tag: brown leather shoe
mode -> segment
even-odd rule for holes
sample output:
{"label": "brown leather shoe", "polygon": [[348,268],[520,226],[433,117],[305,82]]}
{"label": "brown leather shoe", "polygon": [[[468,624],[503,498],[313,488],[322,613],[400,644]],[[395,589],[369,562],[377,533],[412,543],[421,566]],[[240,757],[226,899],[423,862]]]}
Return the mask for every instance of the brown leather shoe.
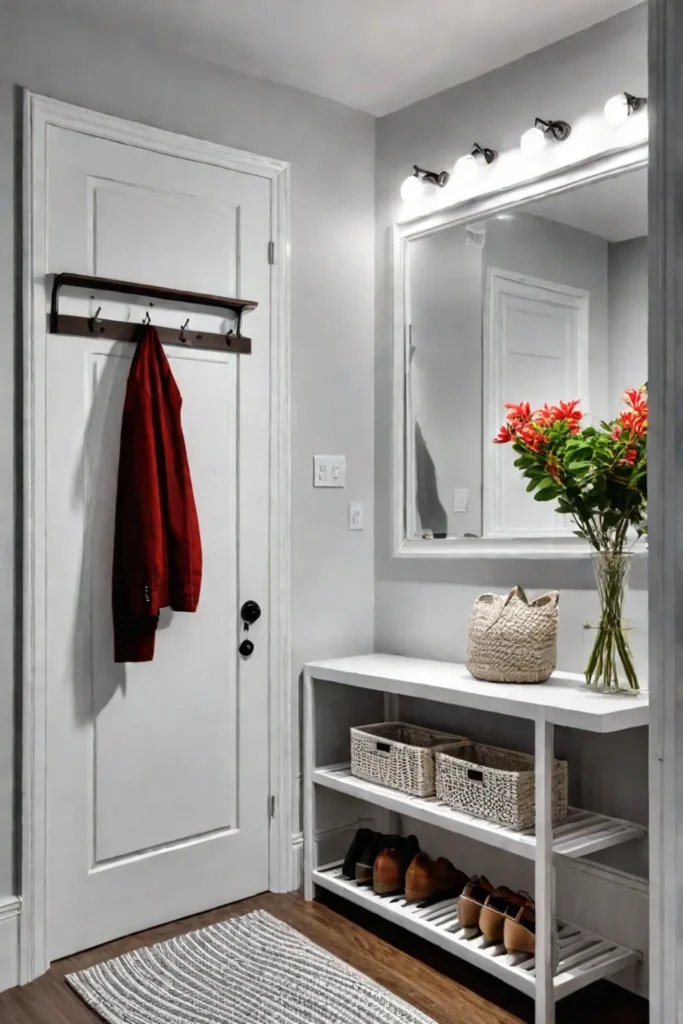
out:
{"label": "brown leather shoe", "polygon": [[504,944],[508,953],[523,953],[535,956],[535,907],[533,901],[526,899],[523,905],[518,908],[515,913],[515,907],[509,906],[504,921]]}
{"label": "brown leather shoe", "polygon": [[404,891],[406,873],[409,862],[401,853],[393,849],[385,849],[376,857],[373,868],[373,890],[379,895],[387,895]]}
{"label": "brown leather shoe", "polygon": [[457,870],[450,861],[442,857],[434,861],[425,853],[419,853],[412,861],[406,873],[405,886],[405,897],[408,902],[425,900],[439,893],[451,892],[455,893],[462,891],[463,881],[467,881],[463,873]]}
{"label": "brown leather shoe", "polygon": [[461,927],[466,928],[479,927],[480,913],[488,897],[494,894],[495,890],[491,883],[483,876],[473,876],[464,887],[458,906],[458,916]]}
{"label": "brown leather shoe", "polygon": [[504,940],[504,928],[508,909],[515,914],[517,909],[528,902],[527,894],[516,893],[506,887],[499,887],[492,895],[488,896],[480,912],[479,925],[483,935],[490,943],[501,944]]}

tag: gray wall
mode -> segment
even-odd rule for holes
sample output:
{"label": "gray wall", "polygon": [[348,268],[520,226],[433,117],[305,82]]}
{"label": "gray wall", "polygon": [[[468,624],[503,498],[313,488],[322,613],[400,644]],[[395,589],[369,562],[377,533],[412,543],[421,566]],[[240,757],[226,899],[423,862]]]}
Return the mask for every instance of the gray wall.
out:
{"label": "gray wall", "polygon": [[[12,763],[15,749],[13,719],[16,684],[13,660],[15,508],[11,484],[15,454],[13,381],[18,363],[12,340],[13,304],[13,218],[19,211],[13,184],[13,92],[15,85],[97,110],[291,162],[293,518],[293,672],[296,678],[305,659],[371,650],[373,641],[373,360],[374,118],[302,92],[260,81],[184,55],[161,51],[135,37],[100,31],[84,19],[52,11],[33,0],[0,0],[0,48],[8,50],[0,62],[0,303],[5,338],[0,349],[0,474],[6,482],[0,508],[0,660],[0,897],[15,890],[12,862]],[[348,462],[346,491],[312,490],[312,456],[315,451],[346,454]],[[348,532],[346,506],[350,498],[365,502],[366,532]],[[294,743],[298,734],[298,707],[291,708]]]}
{"label": "gray wall", "polygon": [[[553,587],[561,588],[559,667],[581,672],[587,653],[582,623],[596,612],[597,604],[590,562],[450,561],[393,559],[391,549],[391,447],[392,379],[390,226],[401,214],[399,186],[414,163],[438,170],[448,167],[477,140],[510,157],[506,166],[518,166],[514,153],[521,133],[537,116],[566,118],[575,128],[567,149],[545,155],[536,166],[551,166],[550,161],[573,160],[595,148],[595,139],[603,139],[606,150],[616,143],[601,115],[605,99],[624,88],[639,95],[647,94],[647,11],[642,6],[505,67],[379,120],[377,127],[376,197],[377,202],[376,456],[376,648],[381,651],[462,661],[466,650],[467,619],[473,598],[484,589],[506,590],[518,583],[532,591]],[[610,738],[563,732],[558,743],[570,759],[575,797],[587,806],[647,822],[647,735],[644,729]],[[646,672],[647,601],[645,565],[635,574],[627,612],[636,624],[632,640],[641,674]],[[632,844],[604,857],[644,874],[646,851]],[[435,723],[443,720],[443,709],[436,707],[427,712]],[[503,724],[497,734],[504,740],[511,726]]]}
{"label": "gray wall", "polygon": [[625,388],[639,387],[647,380],[648,334],[648,270],[647,237],[641,237],[609,245],[609,311],[610,417],[625,407],[621,404]]}

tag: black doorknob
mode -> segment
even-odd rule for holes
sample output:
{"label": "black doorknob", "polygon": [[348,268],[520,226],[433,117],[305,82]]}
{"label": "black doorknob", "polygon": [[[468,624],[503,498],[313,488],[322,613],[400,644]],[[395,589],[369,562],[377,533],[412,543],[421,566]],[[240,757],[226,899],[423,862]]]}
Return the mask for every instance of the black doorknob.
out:
{"label": "black doorknob", "polygon": [[251,640],[245,639],[240,645],[239,649],[239,653],[244,657],[250,657],[254,650],[254,645]]}
{"label": "black doorknob", "polygon": [[258,620],[261,615],[261,609],[258,603],[252,600],[248,600],[242,605],[241,612],[241,616],[247,628]]}

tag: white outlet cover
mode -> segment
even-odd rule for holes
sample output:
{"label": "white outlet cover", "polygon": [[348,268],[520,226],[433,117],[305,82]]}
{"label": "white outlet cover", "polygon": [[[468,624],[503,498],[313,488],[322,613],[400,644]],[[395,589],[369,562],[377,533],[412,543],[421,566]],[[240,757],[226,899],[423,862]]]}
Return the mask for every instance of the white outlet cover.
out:
{"label": "white outlet cover", "polygon": [[357,501],[351,501],[348,506],[348,528],[352,531],[362,531],[364,528],[364,523],[363,506],[361,502]]}
{"label": "white outlet cover", "polygon": [[453,492],[453,511],[456,513],[463,513],[469,511],[469,490],[467,489],[455,488]]}
{"label": "white outlet cover", "polygon": [[331,488],[345,488],[346,468],[346,456],[334,455],[314,455],[314,487]]}

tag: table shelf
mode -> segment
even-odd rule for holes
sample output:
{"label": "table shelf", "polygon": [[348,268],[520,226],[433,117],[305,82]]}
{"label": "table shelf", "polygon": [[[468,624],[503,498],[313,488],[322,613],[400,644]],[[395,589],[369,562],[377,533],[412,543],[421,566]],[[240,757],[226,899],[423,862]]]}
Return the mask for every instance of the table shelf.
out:
{"label": "table shelf", "polygon": [[[313,873],[314,883],[429,941],[534,998],[536,993],[536,960],[532,957],[508,954],[502,945],[487,945],[482,935],[469,933],[460,928],[457,916],[457,899],[449,899],[427,908],[406,904],[404,900],[377,896],[372,889],[342,877],[340,863],[317,868]],[[632,965],[640,959],[639,953],[573,925],[556,920],[557,967],[552,981],[555,999],[560,999],[591,983]]]}
{"label": "table shelf", "polygon": [[[535,828],[519,832],[498,824],[454,809],[436,797],[418,798],[352,776],[349,763],[314,769],[312,777],[314,784],[343,793],[371,804],[485,843],[532,860],[536,857]],[[647,836],[646,829],[636,824],[570,807],[568,816],[553,827],[553,853],[571,858],[580,858],[614,846]]]}
{"label": "table shelf", "polygon": [[308,663],[306,668],[316,680],[334,682],[409,697],[413,697],[537,721],[601,733],[608,733],[649,724],[649,699],[646,689],[634,695],[613,695],[597,692],[587,687],[583,675],[555,672],[545,684],[503,684],[475,680],[464,665],[390,655],[374,654]]}

